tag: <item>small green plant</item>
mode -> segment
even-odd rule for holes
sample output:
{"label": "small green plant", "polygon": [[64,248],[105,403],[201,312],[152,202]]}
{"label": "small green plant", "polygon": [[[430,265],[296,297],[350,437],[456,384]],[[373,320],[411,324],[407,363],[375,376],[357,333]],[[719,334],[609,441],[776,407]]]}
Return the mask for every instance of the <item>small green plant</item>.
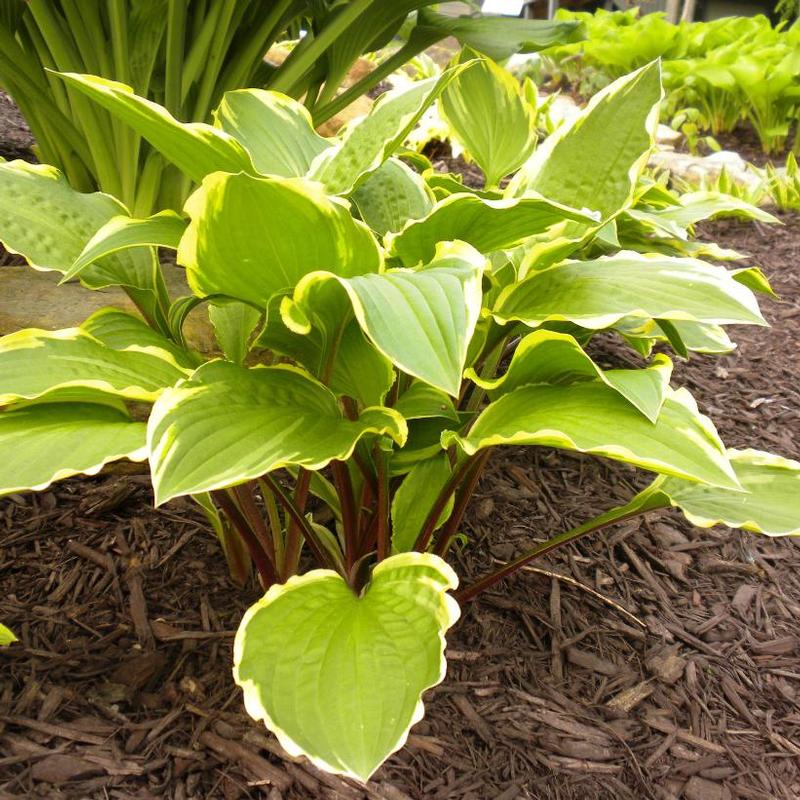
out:
{"label": "small green plant", "polygon": [[[195,497],[212,521],[237,581],[244,582],[252,563],[266,594],[245,613],[234,644],[234,675],[249,713],[273,731],[290,753],[306,755],[321,768],[365,780],[404,740],[423,713],[422,694],[445,677],[445,636],[464,603],[538,556],[620,520],[675,506],[697,525],[725,524],[771,535],[799,534],[800,464],[754,450],[728,450],[686,390],[670,388],[671,359],[659,353],[635,369],[600,369],[583,348],[600,330],[620,335],[643,355],[664,340],[680,353],[721,351],[725,324],[765,325],[753,292],[770,289],[757,269],[728,270],[700,259],[714,248],[690,241],[693,223],[722,212],[771,219],[756,208],[711,196],[676,197],[658,183],[640,180],[654,141],[662,92],[657,62],[607,86],[571,125],[563,125],[528,157],[534,137],[526,98],[488,60],[468,54],[444,73],[384,96],[337,140],[318,136],[303,105],[272,91],[247,90],[225,94],[212,129],[183,124],[120,84],[82,75],[62,75],[65,84],[127,123],[199,186],[180,215],[169,212],[138,220],[108,195],[76,193],[53,168],[0,163],[0,238],[35,265],[94,286],[157,268],[154,246],[175,248],[192,292],[166,306],[166,329],[157,331],[132,314],[109,308],[63,331],[25,330],[0,339],[0,492],[41,489],[71,474],[94,473],[114,459],[148,460],[157,504],[182,496]],[[467,506],[492,451],[507,445],[545,445],[623,461],[656,474],[653,483],[621,506],[609,509],[462,587],[445,558],[459,539]],[[452,128],[488,177],[483,188],[470,191],[451,175],[417,172],[396,156],[417,118],[438,98]],[[181,331],[187,312],[208,303],[222,356],[208,359],[184,346]],[[328,521],[308,511],[311,494],[329,511]],[[468,114],[469,106],[493,110],[491,116]]]}
{"label": "small green plant", "polygon": [[770,164],[765,167],[764,175],[765,191],[774,205],[780,210],[800,210],[800,172],[794,153],[790,152],[787,157],[785,168],[777,168]]}
{"label": "small green plant", "polygon": [[588,37],[586,42],[567,44],[548,51],[548,59],[556,62],[573,85],[578,88],[599,75],[614,78],[657,57],[664,59],[665,113],[670,117],[681,115],[692,145],[706,131],[715,136],[729,132],[745,120],[754,127],[765,153],[782,150],[792,127],[796,125],[800,101],[800,26],[771,25],[766,16],[730,17],[706,22],[671,24],[660,14],[638,15],[638,8],[626,11],[608,12],[599,10],[594,14],[559,11],[557,18],[563,20],[579,20],[586,26]]}
{"label": "small green plant", "polygon": [[[117,198],[140,217],[164,208],[180,209],[192,186],[191,178],[177,170],[139,134],[58,79],[51,71],[90,73],[129,85],[137,95],[153,100],[182,122],[207,123],[225,92],[248,86],[263,86],[303,101],[318,125],[333,116],[431,44],[449,35],[505,55],[581,38],[581,28],[578,22],[516,21],[482,17],[451,18],[427,9],[432,0],[220,0],[210,3],[203,0],[0,0],[0,85],[19,105],[36,139],[38,159],[61,169],[72,186],[84,192],[99,189]],[[403,26],[406,30],[406,42],[345,91],[339,91],[351,67],[362,54],[382,49]],[[263,56],[277,42],[291,47],[288,57],[280,65],[266,62]]]}

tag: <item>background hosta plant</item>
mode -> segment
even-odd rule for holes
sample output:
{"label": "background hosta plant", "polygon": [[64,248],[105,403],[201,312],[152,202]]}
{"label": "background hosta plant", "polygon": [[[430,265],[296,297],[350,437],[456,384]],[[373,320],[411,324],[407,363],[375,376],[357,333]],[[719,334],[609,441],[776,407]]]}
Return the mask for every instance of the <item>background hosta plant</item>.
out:
{"label": "background hosta plant", "polygon": [[[149,0],[0,0],[0,86],[15,99],[35,136],[39,159],[62,170],[73,187],[85,192],[98,188],[115,196],[139,216],[167,207],[179,209],[191,187],[191,177],[180,173],[141,134],[59,81],[49,70],[90,73],[130,85],[136,94],[159,103],[178,120],[197,123],[200,134],[225,92],[248,86],[263,86],[302,100],[318,125],[376,86],[385,76],[446,35],[494,51],[498,58],[580,39],[583,26],[575,21],[523,21],[477,16],[462,18],[445,17],[428,8],[433,0],[287,0]],[[403,27],[404,42],[339,94],[351,68],[360,56],[382,50]],[[266,52],[279,43],[287,48],[282,63],[264,61]]]}
{"label": "background hosta plant", "polygon": [[[114,459],[148,459],[157,503],[191,494],[208,514],[237,581],[254,565],[265,594],[245,615],[236,638],[234,672],[250,715],[265,722],[290,752],[304,754],[325,769],[365,779],[399,746],[423,712],[421,694],[444,677],[444,637],[465,601],[539,555],[611,523],[674,505],[699,525],[725,524],[773,536],[800,533],[800,464],[755,450],[729,451],[686,389],[670,387],[672,360],[652,348],[665,343],[680,354],[730,350],[725,324],[765,324],[753,292],[770,290],[758,269],[729,269],[702,259],[735,259],[737,254],[692,241],[692,225],[708,216],[732,214],[771,219],[742,201],[707,192],[678,196],[642,176],[656,128],[662,86],[656,62],[623,77],[597,95],[580,117],[533,149],[525,96],[482,58],[463,58],[443,74],[384,96],[337,140],[318,137],[303,106],[282,95],[256,90],[228,93],[217,111],[218,129],[182,124],[118,84],[73,73],[62,80],[147,138],[175,166],[199,184],[180,215],[168,213],[137,220],[109,196],[75,194],[54,169],[0,164],[0,176],[14,190],[1,237],[34,264],[98,286],[116,282],[130,287],[150,322],[111,308],[66,331],[22,330],[0,341],[0,490],[38,489],[69,475],[95,472]],[[653,483],[634,497],[462,587],[445,558],[458,539],[467,505],[493,448],[508,445],[547,445],[623,461],[655,474]],[[414,169],[397,156],[416,119],[438,98],[458,136],[487,174],[487,186],[469,190],[455,176]],[[222,357],[207,359],[185,346],[181,328],[188,312],[208,304]],[[586,348],[599,332],[623,338],[641,359],[639,368],[601,369]],[[172,301],[155,280],[155,246],[175,249],[192,294]],[[497,136],[491,119],[465,114],[472,93],[516,128]],[[71,235],[53,238],[35,211],[46,194]],[[521,164],[519,142],[532,154]]]}

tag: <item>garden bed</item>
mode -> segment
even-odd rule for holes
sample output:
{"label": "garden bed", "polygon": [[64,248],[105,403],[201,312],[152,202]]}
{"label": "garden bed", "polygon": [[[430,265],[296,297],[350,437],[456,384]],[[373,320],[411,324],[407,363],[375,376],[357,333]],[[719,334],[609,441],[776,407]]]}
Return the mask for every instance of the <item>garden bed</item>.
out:
{"label": "garden bed", "polygon": [[[274,739],[246,718],[230,673],[232,634],[257,590],[231,587],[213,537],[189,501],[174,501],[156,513],[145,475],[117,468],[115,474],[66,482],[41,494],[7,499],[1,505],[0,618],[17,631],[23,643],[0,655],[0,797],[97,798],[419,798],[685,798],[692,800],[795,798],[800,794],[800,648],[796,622],[800,609],[797,544],[720,530],[695,530],[676,515],[617,526],[539,563],[468,606],[449,639],[448,680],[430,693],[426,719],[413,729],[408,749],[393,757],[365,790],[283,757]],[[800,236],[798,216],[786,216],[780,229],[720,222],[705,231],[722,245],[745,251],[770,274],[784,301],[763,303],[774,330],[737,329],[740,352],[722,359],[697,357],[678,365],[674,383],[690,388],[732,446],[755,445],[799,458]],[[643,478],[627,468],[540,448],[497,452],[465,523],[476,543],[459,571],[466,579],[627,496]],[[592,349],[599,363],[635,358],[612,342],[600,340]]]}

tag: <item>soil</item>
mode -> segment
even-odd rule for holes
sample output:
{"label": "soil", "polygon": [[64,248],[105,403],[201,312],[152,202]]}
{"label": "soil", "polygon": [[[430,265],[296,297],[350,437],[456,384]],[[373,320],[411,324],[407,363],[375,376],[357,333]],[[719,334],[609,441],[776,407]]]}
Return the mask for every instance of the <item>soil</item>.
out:
{"label": "soil", "polygon": [[[391,758],[366,787],[328,776],[282,753],[275,740],[245,716],[230,670],[232,637],[244,608],[259,596],[253,585],[238,590],[227,578],[213,534],[188,501],[175,501],[154,512],[146,475],[118,473],[67,481],[49,490],[0,501],[0,619],[16,631],[22,642],[0,652],[0,798],[210,798],[442,800],[594,799],[795,800],[800,796],[800,555],[798,544],[721,529],[696,530],[675,513],[622,524],[556,553],[469,604],[448,639],[448,674],[444,684],[428,693],[426,718],[413,729],[407,748]],[[739,351],[723,358],[696,357],[677,364],[674,383],[689,387],[731,446],[756,446],[800,458],[800,215],[783,215],[780,228],[725,221],[704,227],[703,236],[744,252],[767,271],[783,300],[762,303],[773,328],[733,328]],[[472,544],[453,559],[465,583],[518,552],[627,498],[643,483],[643,476],[623,466],[541,448],[509,449],[495,455],[464,523]],[[612,343],[599,341],[595,355],[601,360],[635,359]]]}
{"label": "soil", "polygon": [[[765,154],[755,129],[747,123],[743,123],[731,132],[718,135],[715,138],[721,149],[735,151],[746,161],[760,168],[765,167],[769,162],[775,166],[784,166],[790,149],[791,139],[787,141],[786,146],[783,150],[774,152],[770,154]],[[711,154],[711,150],[706,149],[703,154]]]}

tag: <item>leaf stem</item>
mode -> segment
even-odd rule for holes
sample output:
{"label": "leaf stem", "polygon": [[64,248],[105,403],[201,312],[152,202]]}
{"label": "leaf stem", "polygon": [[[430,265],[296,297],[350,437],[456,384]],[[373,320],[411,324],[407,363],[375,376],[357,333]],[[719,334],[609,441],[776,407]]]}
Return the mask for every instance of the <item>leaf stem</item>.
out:
{"label": "leaf stem", "polygon": [[[321,546],[313,529],[295,504],[292,499],[270,474],[265,474],[262,479],[266,485],[270,488],[279,504],[283,507],[291,519],[297,526],[307,542],[319,564],[338,571],[336,563],[327,555],[325,548]],[[287,569],[291,566],[287,564]]]}
{"label": "leaf stem", "polygon": [[437,524],[450,498],[473,467],[479,453],[466,459],[457,466],[437,497],[426,518],[413,549],[420,552],[425,552],[429,545]]}
{"label": "leaf stem", "polygon": [[[302,542],[301,527],[290,519],[286,527],[287,531],[285,549],[283,579],[285,580],[296,572],[299,561]],[[304,512],[308,496],[311,480],[311,472],[301,468],[295,486],[294,505],[301,514]],[[271,491],[272,487],[265,483]]]}
{"label": "leaf stem", "polygon": [[340,502],[345,544],[345,563],[348,573],[358,556],[357,552],[358,544],[358,519],[355,506],[355,497],[352,482],[348,468],[345,462],[333,460],[330,465]]}
{"label": "leaf stem", "polygon": [[277,574],[274,543],[261,513],[256,504],[254,494],[255,482],[251,482],[234,487],[233,491],[239,506],[251,529],[258,539],[265,553],[273,566],[273,569]]}
{"label": "leaf stem", "polygon": [[544,542],[456,593],[455,597],[462,605],[502,580],[531,561],[544,555],[551,551],[574,541],[590,533],[598,531],[615,523],[636,517],[662,507],[656,499],[655,503],[641,502],[642,493],[625,505],[611,510],[568,531],[562,533]]}
{"label": "leaf stem", "polygon": [[224,512],[233,527],[245,543],[256,566],[264,589],[277,582],[277,576],[258,539],[253,532],[244,516],[228,490],[214,490],[210,494]]}
{"label": "leaf stem", "polygon": [[375,460],[377,471],[378,492],[376,513],[377,517],[377,562],[384,560],[389,554],[388,522],[389,518],[389,484],[385,452],[378,445],[375,449]]}
{"label": "leaf stem", "polygon": [[456,534],[491,452],[491,447],[478,453],[472,466],[457,492],[454,509],[438,539],[433,550],[434,554],[444,558]]}

